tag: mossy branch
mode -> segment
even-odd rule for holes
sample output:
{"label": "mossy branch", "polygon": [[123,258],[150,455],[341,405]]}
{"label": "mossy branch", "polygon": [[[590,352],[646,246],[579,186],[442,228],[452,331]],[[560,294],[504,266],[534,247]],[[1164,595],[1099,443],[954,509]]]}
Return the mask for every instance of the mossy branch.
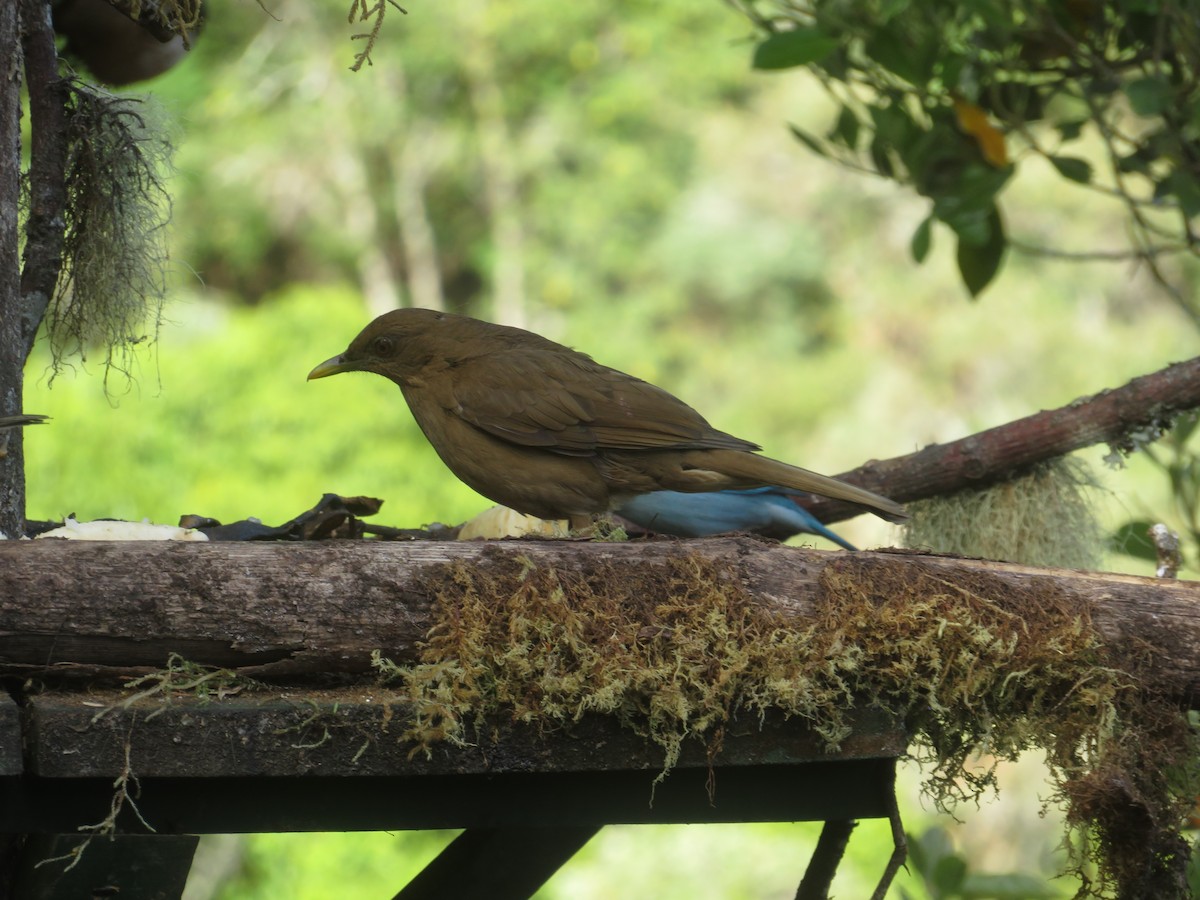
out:
{"label": "mossy branch", "polygon": [[359,71],[364,64],[373,65],[371,55],[382,28],[388,4],[392,6],[405,15],[408,11],[391,0],[352,0],[347,19],[352,24],[359,22],[372,22],[369,32],[356,33],[352,35],[352,40],[360,40],[365,42],[364,46],[355,56],[351,71]]}
{"label": "mossy branch", "polygon": [[[839,478],[882,493],[901,503],[947,495],[959,490],[983,488],[1030,471],[1032,467],[1094,444],[1110,444],[1112,457],[1131,453],[1161,436],[1178,414],[1200,408],[1200,356],[1134,379],[1120,387],[1075,400],[1059,409],[1044,411],[949,443],[929,445],[920,451],[882,461],[872,461],[856,469],[839,474]],[[839,501],[816,497],[802,504],[822,522],[830,523],[856,516],[862,511]]]}

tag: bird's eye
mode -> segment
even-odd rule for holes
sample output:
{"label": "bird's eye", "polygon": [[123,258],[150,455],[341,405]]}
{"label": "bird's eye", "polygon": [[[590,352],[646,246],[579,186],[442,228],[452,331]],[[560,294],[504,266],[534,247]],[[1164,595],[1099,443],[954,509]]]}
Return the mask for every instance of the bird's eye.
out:
{"label": "bird's eye", "polygon": [[374,339],[372,346],[375,355],[382,357],[391,356],[395,348],[395,342],[391,337],[381,336]]}

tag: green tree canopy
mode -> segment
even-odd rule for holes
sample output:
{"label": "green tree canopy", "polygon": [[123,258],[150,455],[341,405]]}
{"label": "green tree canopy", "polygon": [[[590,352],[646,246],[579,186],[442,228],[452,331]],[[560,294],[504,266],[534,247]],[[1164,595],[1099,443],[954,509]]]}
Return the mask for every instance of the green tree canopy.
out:
{"label": "green tree canopy", "polygon": [[[974,296],[993,279],[1009,244],[999,199],[1015,170],[1036,158],[1046,160],[1066,182],[1110,195],[1127,213],[1131,246],[1125,253],[1145,260],[1165,285],[1160,259],[1166,254],[1197,255],[1197,242],[1192,222],[1200,210],[1200,27],[1193,4],[1176,0],[1023,0],[1014,3],[997,0],[850,0],[841,4],[808,0],[732,0],[765,35],[755,49],[754,66],[766,70],[808,67],[838,104],[834,122],[823,135],[794,127],[796,137],[817,153],[907,185],[930,201],[930,215],[913,234],[912,253],[919,263],[929,251],[932,224],[939,221],[955,234],[961,278]],[[1085,256],[1111,254],[1111,248],[1073,248]],[[1196,319],[1200,310],[1177,295]]]}

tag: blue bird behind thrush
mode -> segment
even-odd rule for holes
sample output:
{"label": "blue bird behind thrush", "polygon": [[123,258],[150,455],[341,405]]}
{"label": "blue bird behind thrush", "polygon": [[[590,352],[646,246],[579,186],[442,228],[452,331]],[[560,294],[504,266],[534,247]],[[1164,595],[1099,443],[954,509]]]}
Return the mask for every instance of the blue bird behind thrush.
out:
{"label": "blue bird behind thrush", "polygon": [[671,491],[660,491],[636,496],[614,511],[619,515],[648,531],[684,537],[700,537],[732,532],[750,532],[781,540],[803,533],[821,536],[850,551],[857,549],[821,523],[810,513],[792,499],[793,494],[775,486],[748,490],[705,493],[686,493]]}

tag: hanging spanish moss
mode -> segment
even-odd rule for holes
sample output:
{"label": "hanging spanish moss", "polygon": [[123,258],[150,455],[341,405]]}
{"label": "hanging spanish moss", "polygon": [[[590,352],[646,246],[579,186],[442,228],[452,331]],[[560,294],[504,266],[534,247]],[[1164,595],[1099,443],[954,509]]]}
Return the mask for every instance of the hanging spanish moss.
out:
{"label": "hanging spanish moss", "polygon": [[904,546],[956,555],[1014,562],[1030,565],[1096,570],[1100,565],[1105,544],[1104,533],[1094,513],[1090,495],[1100,486],[1085,462],[1073,457],[1064,457],[1039,465],[1025,475],[977,490],[963,490],[951,495],[912,503],[908,506],[911,517],[904,527]]}
{"label": "hanging spanish moss", "polygon": [[115,95],[75,79],[64,82],[68,95],[66,106],[67,152],[64,263],[62,276],[44,322],[56,373],[64,366],[66,357],[76,355],[85,360],[93,350],[102,353],[106,379],[113,370],[130,375],[134,347],[157,338],[164,300],[169,257],[166,240],[172,209],[165,181],[174,147],[145,101]]}

